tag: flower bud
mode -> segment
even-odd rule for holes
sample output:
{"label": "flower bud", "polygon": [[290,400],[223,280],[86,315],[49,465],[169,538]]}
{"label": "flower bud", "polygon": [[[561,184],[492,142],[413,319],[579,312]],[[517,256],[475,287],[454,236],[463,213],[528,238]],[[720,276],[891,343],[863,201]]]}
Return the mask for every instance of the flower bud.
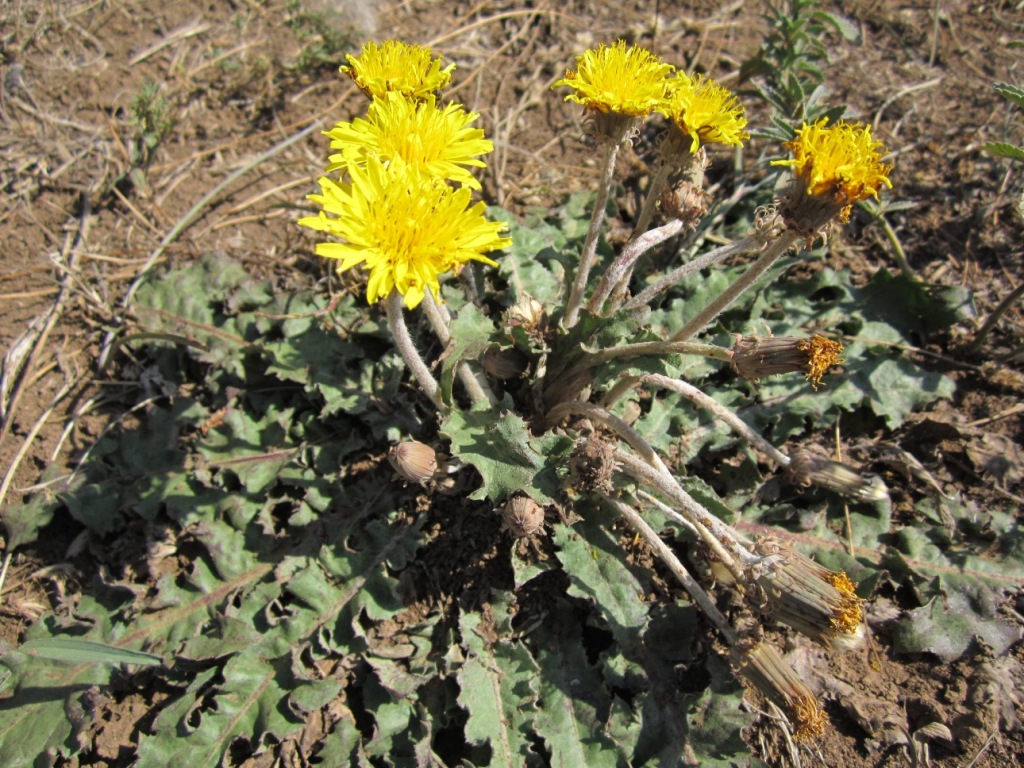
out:
{"label": "flower bud", "polygon": [[661,207],[664,214],[684,221],[689,228],[695,229],[700,220],[708,213],[708,202],[710,198],[699,186],[689,181],[682,181],[674,187],[666,187],[662,194],[661,201]]}
{"label": "flower bud", "polygon": [[542,529],[545,517],[544,509],[529,496],[517,495],[505,503],[502,508],[503,530],[507,530],[516,538],[523,538],[532,536]]}
{"label": "flower bud", "polygon": [[805,487],[815,485],[834,491],[843,495],[871,502],[885,501],[889,498],[887,487],[879,476],[860,473],[852,466],[825,458],[812,451],[802,450],[794,454],[787,470],[794,484]]}
{"label": "flower bud", "polygon": [[816,390],[821,383],[821,379],[830,366],[844,362],[840,355],[843,349],[843,344],[818,335],[807,338],[781,336],[777,337],[738,336],[731,354],[733,367],[741,375],[753,381],[768,375],[802,371]]}
{"label": "flower bud", "polygon": [[489,347],[482,356],[481,363],[487,374],[499,380],[506,380],[518,378],[525,374],[529,366],[529,359],[526,354],[514,347],[507,349],[500,349],[496,347]]}
{"label": "flower bud", "polygon": [[864,634],[861,605],[862,601],[855,593],[854,585],[844,572],[832,571],[794,551],[771,542],[758,542],[755,552],[771,562],[755,567],[754,579],[763,591],[770,617],[789,626],[825,646],[845,650],[856,648],[863,642]]}
{"label": "flower bud", "polygon": [[795,740],[807,742],[824,735],[828,720],[815,696],[780,654],[771,646],[765,643],[759,643],[749,650],[739,653],[739,658],[735,665],[736,671],[756,689],[786,713],[792,722]]}
{"label": "flower bud", "polygon": [[389,461],[397,474],[405,480],[423,485],[434,476],[437,470],[437,455],[433,448],[425,444],[415,441],[403,441],[391,447],[388,454]]}

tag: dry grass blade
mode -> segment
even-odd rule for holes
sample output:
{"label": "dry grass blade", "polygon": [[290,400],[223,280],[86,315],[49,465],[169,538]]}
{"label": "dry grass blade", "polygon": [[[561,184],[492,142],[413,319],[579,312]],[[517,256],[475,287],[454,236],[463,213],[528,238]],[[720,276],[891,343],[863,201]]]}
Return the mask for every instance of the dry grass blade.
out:
{"label": "dry grass blade", "polygon": [[53,304],[44,316],[36,317],[25,332],[12,346],[4,358],[0,376],[0,444],[4,440],[9,430],[25,385],[32,373],[32,369],[39,354],[46,349],[46,341],[61,316],[70,293],[69,284],[77,268],[77,249],[86,237],[91,209],[87,197],[83,202],[82,214],[79,219],[79,226],[73,234],[69,233],[65,241],[65,246],[55,260],[61,273],[58,292]]}
{"label": "dry grass blade", "polygon": [[[192,207],[164,237],[137,274],[124,295],[121,304],[123,311],[128,309],[136,292],[171,243],[198,218],[201,213],[231,185],[266,161],[304,138],[320,127],[319,121],[314,121],[305,128],[255,157],[232,173],[212,189],[197,202]],[[101,370],[106,367],[116,332],[110,330],[103,339],[97,365]]]}

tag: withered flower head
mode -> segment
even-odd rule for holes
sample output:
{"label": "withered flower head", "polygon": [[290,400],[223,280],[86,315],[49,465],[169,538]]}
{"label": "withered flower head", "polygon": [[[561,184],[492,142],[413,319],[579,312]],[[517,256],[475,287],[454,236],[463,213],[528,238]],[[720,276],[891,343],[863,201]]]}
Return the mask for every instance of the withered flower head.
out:
{"label": "withered flower head", "polygon": [[570,484],[576,491],[584,494],[598,492],[608,494],[613,493],[612,478],[614,471],[614,446],[597,437],[591,437],[584,442],[577,444],[570,457]]}
{"label": "withered flower head", "polygon": [[524,375],[528,369],[530,361],[528,356],[520,350],[514,347],[503,349],[496,347],[489,347],[481,357],[481,364],[487,374],[499,380],[515,379]]}
{"label": "withered flower head", "polygon": [[527,294],[522,294],[516,304],[509,308],[507,315],[507,324],[509,328],[521,326],[529,336],[542,336],[547,326],[547,314],[540,302]]}
{"label": "withered flower head", "polygon": [[793,454],[791,463],[787,469],[793,482],[801,487],[820,486],[846,496],[870,502],[884,501],[889,498],[887,488],[883,480],[876,475],[867,475],[859,472],[852,466],[826,458],[813,451],[801,450]]}
{"label": "withered flower head", "polygon": [[782,336],[761,337],[757,336],[737,336],[732,353],[732,365],[741,376],[754,381],[765,376],[793,372],[803,372],[815,391],[821,383],[822,378],[830,366],[845,362],[840,356],[843,349],[841,342],[831,340],[819,335],[814,335],[809,338]]}
{"label": "withered flower head", "polygon": [[844,572],[832,571],[796,552],[769,541],[759,543],[755,552],[772,560],[764,566],[756,568],[754,579],[763,591],[772,618],[789,626],[825,646],[846,650],[857,647],[863,640],[864,632],[861,607],[862,601],[855,593],[855,587]]}
{"label": "withered flower head", "polygon": [[771,646],[762,642],[747,650],[739,652],[735,667],[737,672],[767,698],[781,708],[792,721],[796,740],[807,742],[824,735],[828,719],[815,696],[777,651]]}

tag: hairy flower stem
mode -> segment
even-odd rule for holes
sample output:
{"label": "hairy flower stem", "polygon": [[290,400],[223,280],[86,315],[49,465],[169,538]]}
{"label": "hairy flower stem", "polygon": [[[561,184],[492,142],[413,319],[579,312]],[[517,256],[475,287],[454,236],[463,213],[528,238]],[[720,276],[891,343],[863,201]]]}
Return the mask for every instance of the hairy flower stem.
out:
{"label": "hairy flower stem", "polygon": [[396,345],[406,364],[427,396],[439,409],[443,409],[440,393],[440,388],[415,346],[411,338],[405,323],[403,313],[403,296],[396,290],[392,290],[385,302],[388,326]]}
{"label": "hairy flower stem", "polygon": [[621,307],[619,311],[631,311],[646,305],[657,296],[686,277],[732,256],[748,252],[760,246],[760,240],[753,236],[748,236],[738,241],[718,247],[682,265],[661,278],[655,283],[627,302]]}
{"label": "hairy flower stem", "polygon": [[606,206],[613,178],[617,154],[624,136],[609,143],[601,178],[598,185],[594,209],[584,245],[566,306],[565,314],[562,320],[563,327],[567,329],[572,328],[577,322],[590,272],[594,264],[598,239],[604,220]]}
{"label": "hairy flower stem", "polygon": [[693,601],[715,626],[730,646],[735,645],[738,639],[737,633],[706,592],[686,569],[669,547],[634,508],[619,500],[604,496],[601,498],[623,517],[632,529],[639,534],[673,574],[690,596]]}
{"label": "hairy flower stem", "polygon": [[598,405],[581,401],[562,402],[550,410],[546,418],[547,423],[554,424],[571,414],[585,417],[606,427],[633,448],[641,459],[618,448],[615,455],[628,474],[662,492],[679,505],[681,513],[690,523],[704,542],[735,576],[738,581],[743,579],[741,566],[749,566],[760,562],[760,558],[750,552],[739,535],[692,498],[678,484],[658,454],[640,434],[621,419]]}
{"label": "hairy flower stem", "polygon": [[801,238],[799,234],[791,230],[786,230],[774,242],[770,243],[758,259],[732,284],[691,320],[671,339],[675,341],[687,341],[727,309],[769,269],[773,266],[784,253]]}
{"label": "hairy flower stem", "polygon": [[[498,400],[483,374],[472,370],[467,363],[460,363],[457,369],[458,375],[470,398],[474,403],[487,402],[493,406],[497,405]],[[451,315],[445,306],[436,302],[432,294],[428,290],[422,305],[429,322],[442,345],[447,347],[451,339],[450,326],[452,320]]]}
{"label": "hairy flower stem", "polygon": [[646,232],[630,241],[605,273],[588,305],[588,310],[596,314],[601,312],[608,297],[617,284],[624,278],[626,274],[639,257],[648,250],[675,235],[683,228],[684,222],[680,220],[674,220],[656,229]]}
{"label": "hairy flower stem", "polygon": [[635,239],[644,233],[652,220],[663,190],[675,167],[672,163],[662,162],[651,181],[645,200],[630,239]]}
{"label": "hairy flower stem", "polygon": [[614,456],[625,472],[644,484],[667,496],[676,506],[678,510],[698,532],[702,540],[739,582],[747,581],[742,569],[761,563],[761,558],[749,550],[747,540],[720,520],[686,492],[670,473],[661,470],[618,448]]}
{"label": "hairy flower stem", "polygon": [[[663,192],[672,173],[680,169],[679,156],[681,136],[674,131],[662,146],[662,162],[651,181],[647,196],[631,237],[632,241],[639,238],[647,231]],[[637,259],[635,257],[617,279],[609,298],[610,303],[607,309],[608,314],[615,312],[623,302],[627,294],[629,285]],[[685,169],[685,174],[694,192],[703,189],[705,177],[706,153],[702,147],[697,153],[689,156],[688,168]]]}
{"label": "hairy flower stem", "polygon": [[746,440],[757,449],[768,456],[773,462],[782,467],[790,466],[791,458],[782,452],[744,422],[734,413],[694,386],[686,382],[659,374],[650,374],[641,377],[641,382],[648,382],[680,394],[698,407],[708,411],[731,428],[735,433]]}
{"label": "hairy flower stem", "polygon": [[716,359],[727,362],[731,361],[731,350],[716,345],[690,342],[674,342],[657,341],[626,344],[616,347],[601,349],[587,355],[585,362],[587,368],[592,368],[614,359],[660,356],[675,354],[690,355]]}

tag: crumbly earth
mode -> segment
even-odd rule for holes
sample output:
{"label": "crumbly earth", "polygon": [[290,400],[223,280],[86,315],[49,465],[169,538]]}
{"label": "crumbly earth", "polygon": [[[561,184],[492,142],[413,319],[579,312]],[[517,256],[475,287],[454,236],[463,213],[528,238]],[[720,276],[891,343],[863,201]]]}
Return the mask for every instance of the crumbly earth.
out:
{"label": "crumbly earth", "polygon": [[[1,506],[70,469],[109,424],[132,422],[131,360],[99,360],[106,326],[117,315],[135,276],[155,263],[181,263],[206,252],[223,251],[286,291],[315,283],[327,270],[313,255],[313,238],[293,224],[324,160],[318,128],[360,113],[362,97],[336,73],[338,51],[318,59],[319,37],[284,0],[233,3],[37,2],[22,0],[0,9],[0,339],[5,350],[27,355],[20,379],[4,378],[0,468],[14,467]],[[958,395],[907,425],[901,445],[926,464],[935,480],[981,505],[1021,509],[1022,305],[1013,304],[976,348],[968,347],[984,320],[1024,279],[1024,229],[1013,208],[1024,182],[1019,170],[980,151],[986,140],[1022,140],[1022,117],[991,91],[992,81],[1019,81],[1024,19],[1018,3],[907,3],[863,0],[839,4],[862,36],[859,44],[828,37],[830,102],[847,104],[894,153],[893,198],[916,205],[887,217],[912,269],[927,282],[968,287],[974,294],[979,321],[951,337],[920,339],[919,359],[958,380]],[[396,38],[429,44],[458,65],[455,88],[446,95],[476,111],[497,149],[483,178],[485,198],[514,211],[557,203],[568,191],[591,186],[598,174],[592,152],[579,142],[579,112],[548,90],[577,54],[594,43],[623,37],[643,43],[682,69],[704,71],[737,89],[739,64],[755,50],[766,33],[761,4],[700,2],[552,3],[393,3],[377,16],[341,2],[304,3],[307,10],[330,9],[339,30],[354,19],[361,31],[354,40]],[[878,737],[881,722],[901,722],[912,734],[934,722],[950,728],[956,740],[930,740],[931,765],[993,767],[1024,763],[1019,717],[1024,648],[993,662],[980,653],[947,667],[931,658],[900,656],[878,639],[860,653],[806,659],[827,702],[834,729],[802,759],[821,766],[906,766],[905,749]],[[75,593],[100,567],[124,570],[132,556],[130,543],[82,555],[81,531],[66,517],[50,526],[37,544],[14,551],[0,603],[0,642],[16,644],[28,624]],[[441,501],[420,564],[441,601],[460,591],[507,587],[510,575],[473,542],[493,547],[496,539],[477,530],[451,536],[454,512]],[[93,765],[130,765],[134,736],[164,696],[155,684],[149,696],[104,694]],[[831,266],[865,278],[881,268],[895,269],[892,243],[878,224],[857,218],[832,244]],[[790,765],[794,753],[767,719],[747,736],[753,750],[771,765]],[[149,146],[132,120],[132,103],[155,86]],[[44,340],[25,350],[17,343],[32,322],[47,323]],[[234,177],[257,156],[312,126],[310,134]],[[1024,604],[1018,592],[1004,610],[1019,621]],[[637,181],[639,164],[624,163],[624,182]],[[883,601],[871,609],[882,621],[888,608]],[[765,116],[751,105],[751,124]]]}

